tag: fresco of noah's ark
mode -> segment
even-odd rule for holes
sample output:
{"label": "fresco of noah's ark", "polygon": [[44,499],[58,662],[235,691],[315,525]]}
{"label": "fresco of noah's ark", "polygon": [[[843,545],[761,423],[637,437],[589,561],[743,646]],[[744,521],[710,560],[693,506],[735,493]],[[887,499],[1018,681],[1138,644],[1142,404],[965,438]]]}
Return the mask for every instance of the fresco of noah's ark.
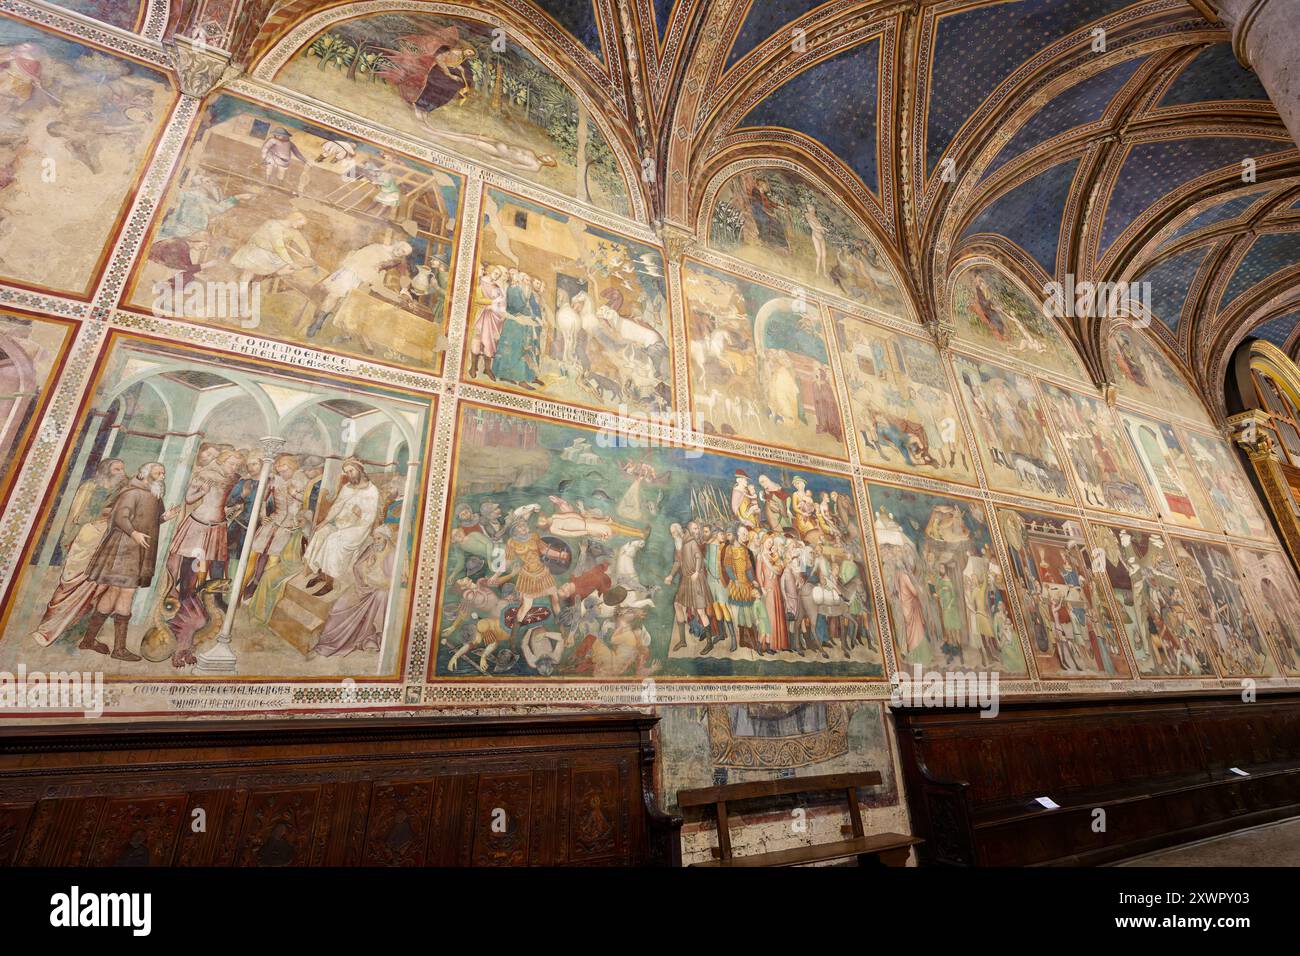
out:
{"label": "fresco of noah's ark", "polygon": [[[128,300],[133,308],[349,355],[439,372],[443,365],[462,185],[461,177],[235,97],[221,96],[207,106],[199,129],[156,220]],[[238,302],[218,302],[215,307],[201,295],[197,309],[189,290],[238,289]]]}
{"label": "fresco of noah's ark", "polygon": [[1167,522],[1177,526],[1218,530],[1206,496],[1194,472],[1183,444],[1173,426],[1127,412],[1120,412],[1120,419],[1151,487],[1162,518]]}
{"label": "fresco of noah's ark", "polygon": [[768,287],[688,259],[683,269],[691,405],[696,428],[704,431],[846,460],[844,427],[819,304],[800,296],[789,296]]}
{"label": "fresco of noah's ark", "polygon": [[[767,703],[665,706],[659,710],[662,729],[658,737],[660,789],[666,812],[677,813],[676,793],[681,789],[825,774],[879,771],[883,777],[881,785],[860,790],[860,803],[867,808],[896,804],[898,797],[891,750],[882,701],[784,701]],[[790,821],[790,810],[797,806],[835,803],[843,798],[837,794],[805,794],[769,800],[766,809]]]}
{"label": "fresco of noah's ark", "polygon": [[511,193],[489,188],[485,193],[464,374],[467,379],[489,386],[615,411],[622,409],[641,415],[668,413],[673,402],[671,336],[662,254],[654,248]]}
{"label": "fresco of noah's ark", "polygon": [[119,680],[254,678],[391,677],[403,660],[423,484],[433,401],[377,385],[349,385],[347,381],[114,333],[108,341],[86,409],[77,420],[47,502],[27,547],[4,610],[0,668],[12,671],[19,661],[34,671],[95,670]]}
{"label": "fresco of noah's ark", "polygon": [[975,472],[970,451],[940,354],[931,342],[880,327],[846,314],[833,313],[842,369],[848,389],[851,413],[862,463],[889,469],[975,484]]}
{"label": "fresco of noah's ark", "polygon": [[0,280],[87,297],[109,251],[113,235],[176,97],[164,73],[135,61],[63,38],[0,15],[0,190]]}
{"label": "fresco of noah's ark", "polygon": [[441,678],[525,677],[639,681],[651,677],[881,677],[880,639],[873,613],[862,532],[850,480],[809,470],[673,447],[633,447],[604,433],[462,403],[447,525],[434,676]]}
{"label": "fresco of noah's ark", "polygon": [[448,151],[613,212],[625,214],[629,211],[627,187],[618,161],[590,111],[558,77],[506,32],[495,34],[492,24],[443,15],[388,13],[338,22],[319,34],[277,73],[278,84],[428,141]]}
{"label": "fresco of noah's ark", "polygon": [[737,174],[726,183],[718,194],[709,229],[709,247],[742,259],[795,283],[832,293],[895,316],[905,316],[909,313],[897,280],[877,246],[845,210],[801,175],[782,169],[761,169]]}

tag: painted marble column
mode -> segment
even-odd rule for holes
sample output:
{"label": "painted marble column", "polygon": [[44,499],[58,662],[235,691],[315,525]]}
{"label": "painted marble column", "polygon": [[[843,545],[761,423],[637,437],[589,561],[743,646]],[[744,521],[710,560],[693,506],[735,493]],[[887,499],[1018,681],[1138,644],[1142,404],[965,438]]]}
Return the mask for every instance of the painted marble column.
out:
{"label": "painted marble column", "polygon": [[231,637],[234,621],[241,599],[244,579],[268,486],[273,462],[286,443],[285,439],[275,436],[268,436],[259,440],[262,447],[262,465],[248,526],[235,572],[231,577],[232,586],[222,628],[214,644],[198,656],[194,669],[195,674],[205,675],[232,674],[236,672],[237,659],[232,647]]}
{"label": "painted marble column", "polygon": [[418,461],[412,461],[408,464],[405,478],[403,503],[396,535],[393,545],[394,563],[394,575],[385,610],[381,640],[386,641],[389,633],[389,626],[397,613],[397,604],[403,590],[403,577],[407,559],[407,536],[414,500],[417,493],[416,481],[418,473]]}
{"label": "painted marble column", "polygon": [[1254,71],[1276,107],[1292,137],[1300,144],[1300,63],[1295,52],[1300,45],[1300,0],[1214,0],[1221,19],[1231,30],[1233,50],[1239,61]]}

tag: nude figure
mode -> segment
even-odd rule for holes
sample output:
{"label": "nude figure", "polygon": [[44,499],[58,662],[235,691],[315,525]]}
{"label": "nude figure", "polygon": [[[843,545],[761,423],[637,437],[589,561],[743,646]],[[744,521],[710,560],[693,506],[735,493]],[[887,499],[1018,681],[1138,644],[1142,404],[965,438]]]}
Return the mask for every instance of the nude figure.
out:
{"label": "nude figure", "polygon": [[544,167],[554,167],[558,164],[555,157],[548,153],[539,155],[530,149],[496,140],[490,137],[472,134],[456,133],[428,127],[431,134],[435,137],[471,147],[488,156],[499,160],[513,168],[530,172],[538,172]]}

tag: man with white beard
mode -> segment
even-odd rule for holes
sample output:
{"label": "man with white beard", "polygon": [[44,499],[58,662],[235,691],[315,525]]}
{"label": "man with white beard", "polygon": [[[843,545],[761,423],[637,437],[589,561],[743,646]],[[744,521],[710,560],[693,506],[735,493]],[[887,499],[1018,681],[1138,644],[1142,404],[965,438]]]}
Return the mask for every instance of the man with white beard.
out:
{"label": "man with white beard", "polygon": [[136,589],[151,585],[157,562],[159,529],[162,523],[175,517],[177,509],[164,509],[166,467],[153,461],[142,466],[114,499],[109,516],[108,530],[87,569],[87,579],[102,588],[79,648],[109,655],[109,647],[95,639],[106,620],[112,615],[114,623],[114,647],[111,652],[112,658],[130,662],[142,660],[140,656],[126,649],[127,629],[130,621],[132,603]]}
{"label": "man with white beard", "polygon": [[361,550],[365,547],[371,530],[379,514],[380,504],[379,488],[368,478],[360,461],[351,458],[342,465],[344,482],[329,510],[327,520],[317,528],[310,541],[305,557],[307,566],[312,575],[305,585],[307,591],[317,596],[324,596],[333,590],[336,579],[348,573]]}

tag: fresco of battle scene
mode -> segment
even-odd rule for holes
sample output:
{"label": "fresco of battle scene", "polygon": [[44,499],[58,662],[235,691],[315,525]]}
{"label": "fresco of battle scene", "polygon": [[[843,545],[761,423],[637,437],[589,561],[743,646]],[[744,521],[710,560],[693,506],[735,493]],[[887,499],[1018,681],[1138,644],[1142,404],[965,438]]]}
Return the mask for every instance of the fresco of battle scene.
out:
{"label": "fresco of battle scene", "polygon": [[[666,812],[679,813],[675,795],[682,789],[814,775],[876,771],[882,774],[882,784],[859,792],[861,805],[869,808],[896,804],[898,797],[891,750],[880,701],[823,702],[801,701],[710,705],[678,705],[661,708],[657,739],[660,786]],[[773,801],[765,809],[789,817],[789,810],[798,805],[835,804],[843,799],[838,795],[799,795]]]}
{"label": "fresco of battle scene", "polygon": [[1186,598],[1174,556],[1164,536],[1137,529],[1093,524],[1094,539],[1104,554],[1105,570],[1140,674],[1144,677],[1216,677],[1200,628],[1196,613]]}
{"label": "fresco of battle scene", "polygon": [[22,453],[45,403],[57,368],[61,365],[72,337],[71,326],[65,322],[0,313],[0,461],[0,505],[3,501],[22,464]]}
{"label": "fresco of battle scene", "polygon": [[1047,427],[1047,420],[1033,379],[1010,370],[957,356],[952,360],[973,423],[988,482],[992,488],[1067,502],[1072,500],[1067,480]]}
{"label": "fresco of battle scene", "polygon": [[981,503],[871,484],[869,488],[876,536],[901,670],[914,665],[937,670],[997,670],[1016,677],[1027,674],[1023,651],[1015,627],[1003,571],[990,535],[987,508]]}
{"label": "fresco of battle scene", "polygon": [[740,173],[730,179],[719,192],[713,212],[709,234],[710,247],[739,258],[800,285],[833,293],[895,316],[906,316],[909,312],[896,279],[874,241],[844,209],[800,175],[783,169],[764,169]]}
{"label": "fresco of battle scene", "polygon": [[1286,557],[1280,552],[1241,549],[1236,552],[1242,571],[1242,577],[1259,625],[1273,644],[1284,672],[1289,677],[1300,676],[1300,590],[1293,570]]}
{"label": "fresco of battle scene", "polygon": [[976,484],[972,458],[940,354],[930,341],[888,330],[843,313],[834,314],[842,370],[846,381],[861,460],[879,467]]}
{"label": "fresco of battle scene", "polygon": [[164,73],[126,58],[53,35],[0,15],[0,279],[86,297],[108,251],[116,227],[176,96]]}
{"label": "fresco of battle scene", "polygon": [[[355,356],[441,371],[462,185],[460,177],[232,96],[222,96],[210,103],[156,223],[129,302],[138,308]],[[238,290],[238,304],[190,294],[225,287]]]}
{"label": "fresco of battle scene", "polygon": [[689,260],[683,269],[692,408],[697,429],[845,460],[844,424],[841,416],[819,304],[798,296],[790,297],[770,288]]}
{"label": "fresco of battle scene", "polygon": [[1258,497],[1249,484],[1242,471],[1237,457],[1222,439],[1202,434],[1186,429],[1187,451],[1225,531],[1230,534],[1258,539],[1270,539],[1271,527],[1261,508]]}
{"label": "fresco of battle scene", "polygon": [[1272,652],[1261,633],[1255,612],[1243,588],[1230,552],[1222,545],[1204,541],[1174,538],[1175,553],[1190,590],[1202,630],[1214,655],[1221,675],[1225,677],[1271,677],[1279,674]]}
{"label": "fresco of battle scene", "polygon": [[111,341],[87,410],[80,416],[40,524],[33,534],[5,609],[0,659],[10,671],[18,660],[33,669],[93,668],[122,679],[174,679],[217,673],[247,677],[391,676],[400,664],[411,583],[413,550],[421,519],[419,490],[432,411],[431,402],[375,386],[358,386],[125,336]]}
{"label": "fresco of battle scene", "polygon": [[1043,513],[1000,510],[999,519],[1010,560],[1010,574],[1018,595],[1040,676],[1058,678],[1128,678],[1132,676],[1121,639],[1106,602],[1100,568],[1095,563],[1079,521]]}
{"label": "fresco of battle scene", "polygon": [[1116,374],[1120,397],[1165,410],[1197,422],[1209,423],[1210,419],[1204,406],[1192,391],[1185,378],[1145,332],[1120,325],[1112,333],[1111,367]]}
{"label": "fresco of battle scene", "polygon": [[1055,423],[1071,464],[1082,503],[1088,506],[1145,517],[1155,516],[1142,489],[1146,483],[1145,477],[1133,458],[1130,448],[1109,407],[1103,402],[1090,396],[1043,383],[1043,391],[1053,412]]}
{"label": "fresco of battle scene", "polygon": [[461,406],[456,465],[449,505],[436,668],[437,677],[541,677],[629,679],[663,676],[880,676],[883,662],[872,607],[862,532],[849,480],[815,472],[681,448],[637,447],[618,436],[465,404]]}
{"label": "fresco of battle scene", "polygon": [[662,254],[653,248],[526,199],[490,188],[485,193],[473,305],[465,363],[466,377],[479,383],[616,411],[622,408],[638,414],[666,413],[672,406],[671,336]]}
{"label": "fresco of battle scene", "polygon": [[629,212],[627,187],[615,155],[588,109],[571,90],[507,31],[496,34],[492,25],[450,16],[390,13],[348,20],[330,26],[296,55],[277,75],[278,83],[382,124],[425,139],[456,154],[620,214]]}
{"label": "fresco of battle scene", "polygon": [[998,269],[991,266],[978,265],[962,271],[952,290],[952,310],[958,339],[1019,360],[1042,369],[1086,381],[1088,376],[1076,351],[1053,321],[1045,314],[1043,302],[1034,300]]}
{"label": "fresco of battle scene", "polygon": [[1177,526],[1218,530],[1207,498],[1194,472],[1181,440],[1173,426],[1124,411],[1120,417],[1148,480],[1148,487],[1155,489],[1155,497],[1163,520]]}

